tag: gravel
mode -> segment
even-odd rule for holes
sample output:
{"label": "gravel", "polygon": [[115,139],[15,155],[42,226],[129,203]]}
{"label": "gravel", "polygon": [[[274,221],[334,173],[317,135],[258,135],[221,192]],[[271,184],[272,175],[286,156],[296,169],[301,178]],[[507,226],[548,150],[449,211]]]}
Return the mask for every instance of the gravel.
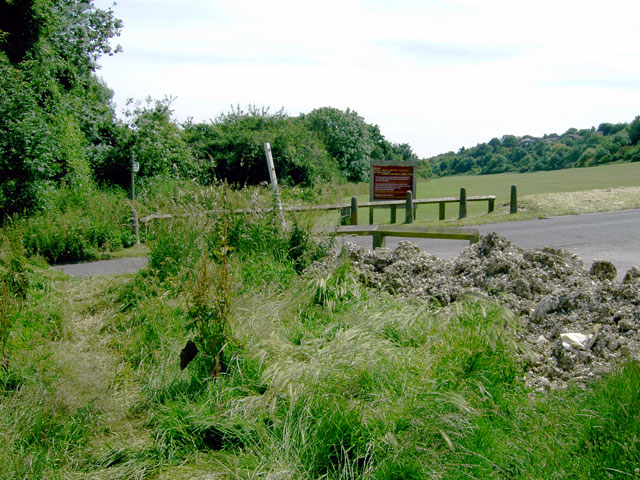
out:
{"label": "gravel", "polygon": [[525,250],[495,233],[488,233],[477,243],[467,248],[456,258],[444,260],[429,254],[410,242],[403,240],[395,250],[381,248],[374,251],[346,242],[343,248],[365,284],[404,296],[435,300],[444,306],[470,294],[495,299],[512,310],[518,316],[520,327],[516,335],[529,353],[522,358],[528,365],[524,382],[535,391],[562,389],[573,383],[584,385],[591,379],[610,371],[622,358],[640,359],[640,269],[635,267],[628,271],[621,282],[616,282],[617,271],[614,264],[597,259],[588,270],[578,256],[562,249],[548,248]]}

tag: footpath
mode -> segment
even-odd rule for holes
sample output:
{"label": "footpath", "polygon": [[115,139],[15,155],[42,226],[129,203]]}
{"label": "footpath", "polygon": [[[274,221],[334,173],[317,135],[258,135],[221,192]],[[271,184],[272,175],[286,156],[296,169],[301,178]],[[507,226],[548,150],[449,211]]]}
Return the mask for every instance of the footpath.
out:
{"label": "footpath", "polygon": [[98,275],[102,275],[127,274],[136,272],[145,266],[148,262],[148,257],[134,257],[130,258],[122,258],[92,262],[74,264],[60,265],[53,266],[52,268],[60,270],[69,275],[79,277],[86,277]]}

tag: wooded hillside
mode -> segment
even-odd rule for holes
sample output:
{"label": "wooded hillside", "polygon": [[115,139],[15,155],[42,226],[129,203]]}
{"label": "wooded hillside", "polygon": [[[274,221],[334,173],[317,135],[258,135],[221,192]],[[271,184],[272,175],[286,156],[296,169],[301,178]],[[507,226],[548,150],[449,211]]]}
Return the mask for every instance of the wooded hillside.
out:
{"label": "wooded hillside", "polygon": [[631,162],[640,161],[640,115],[630,123],[602,123],[597,128],[581,129],[571,128],[561,135],[549,134],[542,137],[505,135],[467,149],[461,148],[458,153],[448,152],[428,159],[436,176],[444,176],[460,174],[491,174],[507,172],[523,172],[592,166],[615,162]]}

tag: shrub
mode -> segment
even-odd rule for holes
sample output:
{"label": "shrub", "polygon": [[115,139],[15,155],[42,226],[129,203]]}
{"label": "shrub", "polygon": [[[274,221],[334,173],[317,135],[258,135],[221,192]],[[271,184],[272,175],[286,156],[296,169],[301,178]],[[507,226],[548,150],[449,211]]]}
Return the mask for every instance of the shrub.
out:
{"label": "shrub", "polygon": [[60,189],[53,198],[53,205],[45,212],[23,220],[25,248],[29,254],[39,254],[51,263],[61,263],[95,259],[101,251],[111,251],[131,246],[136,242],[130,224],[131,209],[123,193],[116,190],[110,191]]}
{"label": "shrub", "polygon": [[226,371],[226,363],[223,356],[224,350],[230,336],[230,320],[232,295],[231,272],[228,256],[228,249],[224,244],[220,250],[215,252],[218,262],[214,265],[205,249],[202,253],[188,283],[188,306],[187,315],[188,321],[187,328],[195,334],[195,343],[200,353],[213,360],[210,373],[213,378]]}

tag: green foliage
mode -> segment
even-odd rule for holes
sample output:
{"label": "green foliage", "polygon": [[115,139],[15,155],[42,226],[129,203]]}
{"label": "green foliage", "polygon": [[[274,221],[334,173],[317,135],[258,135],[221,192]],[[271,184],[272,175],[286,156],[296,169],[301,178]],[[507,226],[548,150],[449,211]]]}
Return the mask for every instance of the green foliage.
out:
{"label": "green foliage", "polygon": [[530,136],[518,137],[511,135],[505,135],[500,139],[496,138],[468,149],[463,148],[456,154],[451,152],[428,159],[436,176],[443,176],[461,174],[492,174],[506,172],[526,172],[592,166],[621,161],[638,161],[637,155],[638,150],[631,146],[640,138],[640,122],[637,117],[631,124],[622,123],[618,124],[603,123],[597,128],[578,130],[573,128],[561,135],[554,134],[546,135],[540,138]]}
{"label": "green foliage", "polygon": [[[92,75],[100,55],[113,53],[108,40],[119,32],[120,22],[112,17],[112,12],[98,9],[89,1],[58,1],[28,0],[17,2],[3,2],[3,13],[0,25],[0,174],[3,180],[0,186],[0,220],[16,212],[33,212],[46,206],[49,193],[62,179],[72,185],[87,183],[91,175],[88,156],[90,142],[96,142],[96,138],[87,138],[93,122],[85,115],[90,108],[78,108],[80,104],[93,105],[88,94],[97,82]],[[105,105],[103,98],[96,102]]]}
{"label": "green foliage", "polygon": [[408,144],[393,145],[382,136],[377,125],[367,124],[362,117],[355,112],[348,109],[344,112],[338,109],[329,107],[322,107],[301,116],[310,130],[319,136],[323,141],[328,152],[335,160],[341,173],[350,181],[359,182],[368,180],[371,159],[382,160],[418,160]]}
{"label": "green foliage", "polygon": [[23,302],[27,296],[29,285],[27,261],[25,255],[24,246],[17,230],[6,230],[0,230],[0,362],[0,367],[9,372],[9,364],[7,352],[7,346],[12,329]]}
{"label": "green foliage", "polygon": [[42,206],[52,188],[54,179],[60,175],[61,169],[56,160],[58,148],[47,114],[39,104],[37,96],[24,73],[10,65],[0,52],[0,175],[2,179],[0,186],[0,220],[15,212],[31,211]]}
{"label": "green foliage", "polygon": [[310,132],[299,118],[291,118],[281,111],[271,114],[268,109],[249,108],[246,112],[238,108],[220,116],[209,124],[195,124],[188,122],[185,126],[185,138],[191,146],[199,164],[199,177],[203,183],[211,183],[214,179],[223,180],[232,185],[252,185],[269,181],[264,148],[264,142],[270,143],[274,162],[279,181],[284,184],[308,186],[330,180],[337,175],[337,170],[321,142]]}
{"label": "green foliage", "polygon": [[631,123],[629,127],[629,140],[632,145],[637,145],[640,141],[640,116],[636,116],[636,117]]}
{"label": "green foliage", "polygon": [[[133,109],[126,112],[131,133],[131,137],[129,141],[131,145],[131,153],[140,165],[139,176],[144,177],[159,176],[189,178],[194,174],[194,165],[191,150],[182,138],[181,130],[171,117],[171,98],[166,98],[162,100],[153,100],[147,97],[146,104],[129,102]],[[131,167],[127,166],[123,170],[128,173]]]}
{"label": "green foliage", "polygon": [[230,321],[232,296],[231,269],[228,257],[228,248],[223,241],[221,250],[214,252],[217,264],[211,260],[207,251],[203,251],[188,283],[188,305],[187,316],[188,320],[187,329],[195,334],[195,343],[201,355],[205,355],[211,359],[213,364],[210,371],[210,376],[216,376],[226,371],[226,364],[223,354],[230,337]]}
{"label": "green foliage", "polygon": [[66,188],[60,190],[53,195],[51,200],[53,204],[46,212],[25,219],[21,223],[23,230],[25,248],[28,253],[42,255],[49,263],[61,263],[95,259],[100,252],[106,252],[132,246],[135,242],[130,223],[131,210],[130,204],[122,192],[112,191],[81,190]]}

